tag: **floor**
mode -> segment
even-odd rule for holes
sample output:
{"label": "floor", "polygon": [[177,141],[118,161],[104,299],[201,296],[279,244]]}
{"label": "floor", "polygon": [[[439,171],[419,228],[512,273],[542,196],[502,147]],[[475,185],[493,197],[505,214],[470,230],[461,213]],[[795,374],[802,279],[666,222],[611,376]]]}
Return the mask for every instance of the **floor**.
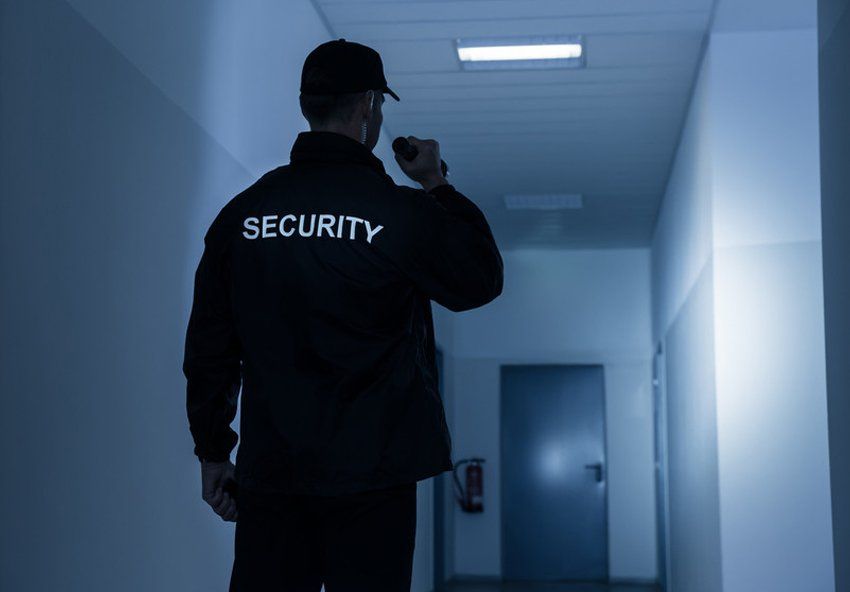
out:
{"label": "floor", "polygon": [[651,586],[616,584],[574,583],[503,582],[455,582],[447,585],[442,592],[657,592],[659,588]]}

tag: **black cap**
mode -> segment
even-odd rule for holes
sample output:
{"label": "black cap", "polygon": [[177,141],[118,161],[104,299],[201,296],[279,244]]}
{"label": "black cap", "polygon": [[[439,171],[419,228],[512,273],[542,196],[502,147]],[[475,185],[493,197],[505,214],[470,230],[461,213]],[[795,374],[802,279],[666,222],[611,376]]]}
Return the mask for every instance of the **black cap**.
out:
{"label": "black cap", "polygon": [[399,97],[389,88],[384,74],[382,61],[378,52],[364,45],[341,38],[318,45],[306,58],[302,70],[300,92],[307,94],[329,94],[355,92],[377,89],[389,94],[399,102]]}

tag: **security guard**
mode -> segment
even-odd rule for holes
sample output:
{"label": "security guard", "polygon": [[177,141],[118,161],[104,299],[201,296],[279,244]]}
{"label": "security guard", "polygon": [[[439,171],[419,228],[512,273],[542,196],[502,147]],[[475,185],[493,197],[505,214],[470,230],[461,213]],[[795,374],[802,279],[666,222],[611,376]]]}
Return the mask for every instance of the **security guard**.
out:
{"label": "security guard", "polygon": [[[400,100],[387,86],[380,54],[363,45],[340,39],[319,45],[306,59],[301,78],[301,109],[312,130],[300,133],[292,146],[290,164],[270,171],[228,203],[209,227],[197,272],[183,368],[187,381],[187,413],[201,467],[204,500],[225,520],[237,522],[231,590],[318,592],[324,583],[327,592],[396,592],[410,589],[416,515],[416,482],[451,469],[451,443],[438,386],[431,299],[453,311],[470,310],[494,300],[503,290],[503,262],[483,212],[442,177],[438,142],[407,137],[420,154],[411,162],[395,156],[400,168],[423,189],[395,185],[373,152],[380,133],[384,92]],[[242,389],[241,440],[234,468],[229,459],[238,437],[231,428]]]}

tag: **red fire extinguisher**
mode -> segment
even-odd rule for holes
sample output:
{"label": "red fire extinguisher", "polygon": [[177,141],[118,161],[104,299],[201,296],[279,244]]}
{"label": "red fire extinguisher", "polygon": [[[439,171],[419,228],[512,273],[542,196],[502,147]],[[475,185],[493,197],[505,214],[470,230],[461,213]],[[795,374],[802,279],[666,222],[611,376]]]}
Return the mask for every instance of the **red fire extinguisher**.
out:
{"label": "red fire extinguisher", "polygon": [[[475,513],[483,512],[483,469],[482,465],[486,460],[482,458],[471,458],[459,460],[455,465],[453,472],[456,498],[462,510],[466,512]],[[458,471],[462,465],[467,465],[465,473],[465,479],[466,487],[464,488],[458,475]]]}

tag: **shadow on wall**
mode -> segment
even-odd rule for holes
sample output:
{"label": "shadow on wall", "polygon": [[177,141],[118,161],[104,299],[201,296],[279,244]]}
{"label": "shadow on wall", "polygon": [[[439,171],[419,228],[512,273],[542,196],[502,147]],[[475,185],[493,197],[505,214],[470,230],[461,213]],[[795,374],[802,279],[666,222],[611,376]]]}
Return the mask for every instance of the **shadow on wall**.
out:
{"label": "shadow on wall", "polygon": [[4,3],[0,15],[3,94],[0,104],[0,127],[3,131],[0,218],[2,290],[0,381],[4,409],[0,419],[0,440],[7,455],[4,502],[0,507],[0,590],[218,590],[229,572],[232,540],[229,528],[215,521],[200,502],[198,474],[184,411],[184,382],[180,368],[192,270],[202,247],[203,202],[219,205],[252,180],[245,170],[195,123],[64,2]]}

